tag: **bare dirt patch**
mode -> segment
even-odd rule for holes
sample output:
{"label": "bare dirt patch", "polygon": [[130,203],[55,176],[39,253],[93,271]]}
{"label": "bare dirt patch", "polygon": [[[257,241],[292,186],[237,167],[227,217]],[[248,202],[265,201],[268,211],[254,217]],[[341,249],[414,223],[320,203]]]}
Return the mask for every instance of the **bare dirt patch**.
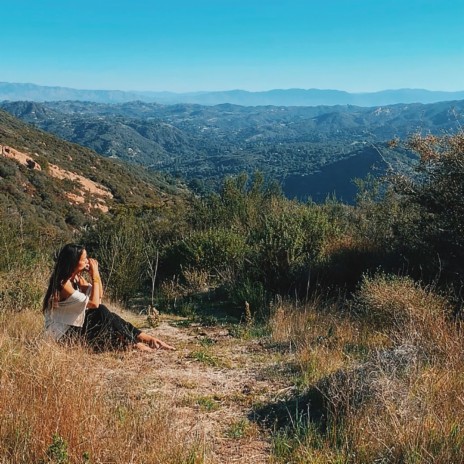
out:
{"label": "bare dirt patch", "polygon": [[85,199],[84,197],[85,193],[90,193],[95,202],[91,205],[93,208],[97,208],[104,212],[108,212],[108,207],[105,203],[105,199],[110,199],[114,197],[107,188],[78,174],[63,169],[55,165],[51,164],[49,166],[49,174],[59,179],[65,179],[77,182],[81,185],[82,189],[81,195],[77,195],[69,193],[67,195],[69,199],[75,203],[84,203]]}
{"label": "bare dirt patch", "polygon": [[41,167],[32,157],[25,153],[19,151],[11,147],[7,146],[0,145],[0,151],[2,156],[12,159],[16,161],[21,164],[23,164],[31,169],[39,170],[40,172]]}
{"label": "bare dirt patch", "polygon": [[287,367],[292,360],[292,354],[273,349],[270,344],[253,338],[236,338],[223,326],[204,327],[199,324],[185,326],[179,325],[179,319],[164,317],[156,329],[145,327],[145,317],[123,314],[125,318],[148,332],[175,346],[177,350],[173,352],[163,351],[145,354],[133,352],[121,355],[118,362],[114,359],[106,368],[105,376],[110,383],[123,385],[131,381],[133,385],[132,392],[140,402],[162,402],[172,408],[173,416],[182,418],[178,426],[202,438],[207,450],[206,463],[268,463],[271,459],[271,445],[268,432],[253,421],[253,407],[275,400],[284,392],[292,388],[292,379]]}
{"label": "bare dirt patch", "polygon": [[[95,208],[107,213],[109,209],[105,202],[113,197],[109,189],[83,176],[70,171],[65,170],[54,164],[48,164],[48,171],[50,175],[58,179],[76,182],[80,185],[81,189],[78,194],[66,192],[65,195],[73,204],[82,204],[86,202],[86,194],[90,194],[92,199],[91,204],[89,201],[89,208]],[[40,164],[29,155],[8,146],[0,145],[0,154],[5,157],[12,159],[26,166],[30,169],[38,170],[42,170]]]}

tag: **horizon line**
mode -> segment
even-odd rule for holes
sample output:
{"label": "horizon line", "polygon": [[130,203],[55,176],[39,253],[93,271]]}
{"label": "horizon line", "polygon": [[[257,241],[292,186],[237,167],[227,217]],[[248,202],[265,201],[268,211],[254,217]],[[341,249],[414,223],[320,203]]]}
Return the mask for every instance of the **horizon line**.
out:
{"label": "horizon line", "polygon": [[65,89],[79,91],[111,92],[132,93],[163,93],[179,95],[206,93],[238,92],[253,93],[266,93],[274,91],[311,91],[313,90],[327,92],[337,92],[360,95],[396,91],[415,91],[447,93],[459,93],[464,91],[464,90],[432,90],[424,88],[407,87],[393,88],[389,88],[371,91],[353,91],[331,88],[321,88],[313,87],[307,88],[299,87],[279,88],[277,87],[265,90],[249,90],[236,88],[217,90],[200,90],[182,91],[160,90],[128,90],[116,89],[94,88],[80,88],[61,85],[49,85],[38,84],[31,82],[14,82],[0,81],[0,84],[23,85],[29,85],[39,87]]}

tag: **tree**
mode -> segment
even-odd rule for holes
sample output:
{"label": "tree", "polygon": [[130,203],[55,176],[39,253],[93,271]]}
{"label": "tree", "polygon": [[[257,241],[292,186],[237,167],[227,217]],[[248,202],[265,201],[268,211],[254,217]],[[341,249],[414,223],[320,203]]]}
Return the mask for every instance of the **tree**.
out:
{"label": "tree", "polygon": [[394,187],[403,199],[403,206],[408,213],[397,225],[397,237],[420,261],[421,266],[426,269],[445,271],[448,276],[453,275],[462,278],[464,274],[464,131],[440,137],[430,135],[426,136],[415,135],[408,143],[408,147],[416,151],[421,156],[416,177],[397,177],[394,181]]}

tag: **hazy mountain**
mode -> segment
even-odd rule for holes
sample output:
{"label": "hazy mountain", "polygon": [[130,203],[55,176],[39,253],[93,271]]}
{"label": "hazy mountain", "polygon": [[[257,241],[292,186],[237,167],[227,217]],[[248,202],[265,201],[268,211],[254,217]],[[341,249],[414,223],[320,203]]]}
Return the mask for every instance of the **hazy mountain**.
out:
{"label": "hazy mountain", "polygon": [[274,105],[279,106],[353,105],[362,106],[368,106],[389,105],[399,103],[430,103],[464,99],[464,91],[448,92],[413,89],[386,90],[377,92],[353,93],[337,90],[305,89],[279,89],[257,92],[251,92],[243,90],[213,91],[182,93],[142,91],[98,90],[81,90],[63,87],[41,86],[33,84],[12,83],[0,82],[0,100],[16,101],[25,100],[41,102],[71,100],[107,103],[120,103],[138,100],[146,102],[155,102],[164,104],[191,103],[206,105],[213,105],[228,103],[246,106]]}

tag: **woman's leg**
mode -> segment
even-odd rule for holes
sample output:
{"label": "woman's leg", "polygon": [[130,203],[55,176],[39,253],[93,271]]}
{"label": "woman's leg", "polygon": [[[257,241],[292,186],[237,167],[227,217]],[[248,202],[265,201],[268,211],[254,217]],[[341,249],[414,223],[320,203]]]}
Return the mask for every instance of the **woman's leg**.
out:
{"label": "woman's leg", "polygon": [[100,349],[111,348],[121,348],[136,344],[141,331],[128,322],[109,310],[106,306],[100,305],[98,308],[87,310],[85,319],[82,331],[87,341],[93,346]]}
{"label": "woman's leg", "polygon": [[[137,342],[141,342],[153,349],[164,349],[173,350],[175,348],[154,337],[139,330],[116,314],[109,311],[107,307],[101,304],[97,309],[100,312],[98,317],[103,319],[103,324],[111,328],[111,331],[123,336],[127,343],[132,343],[138,350],[149,351],[142,346]],[[95,311],[96,310],[91,310],[88,312]]]}

